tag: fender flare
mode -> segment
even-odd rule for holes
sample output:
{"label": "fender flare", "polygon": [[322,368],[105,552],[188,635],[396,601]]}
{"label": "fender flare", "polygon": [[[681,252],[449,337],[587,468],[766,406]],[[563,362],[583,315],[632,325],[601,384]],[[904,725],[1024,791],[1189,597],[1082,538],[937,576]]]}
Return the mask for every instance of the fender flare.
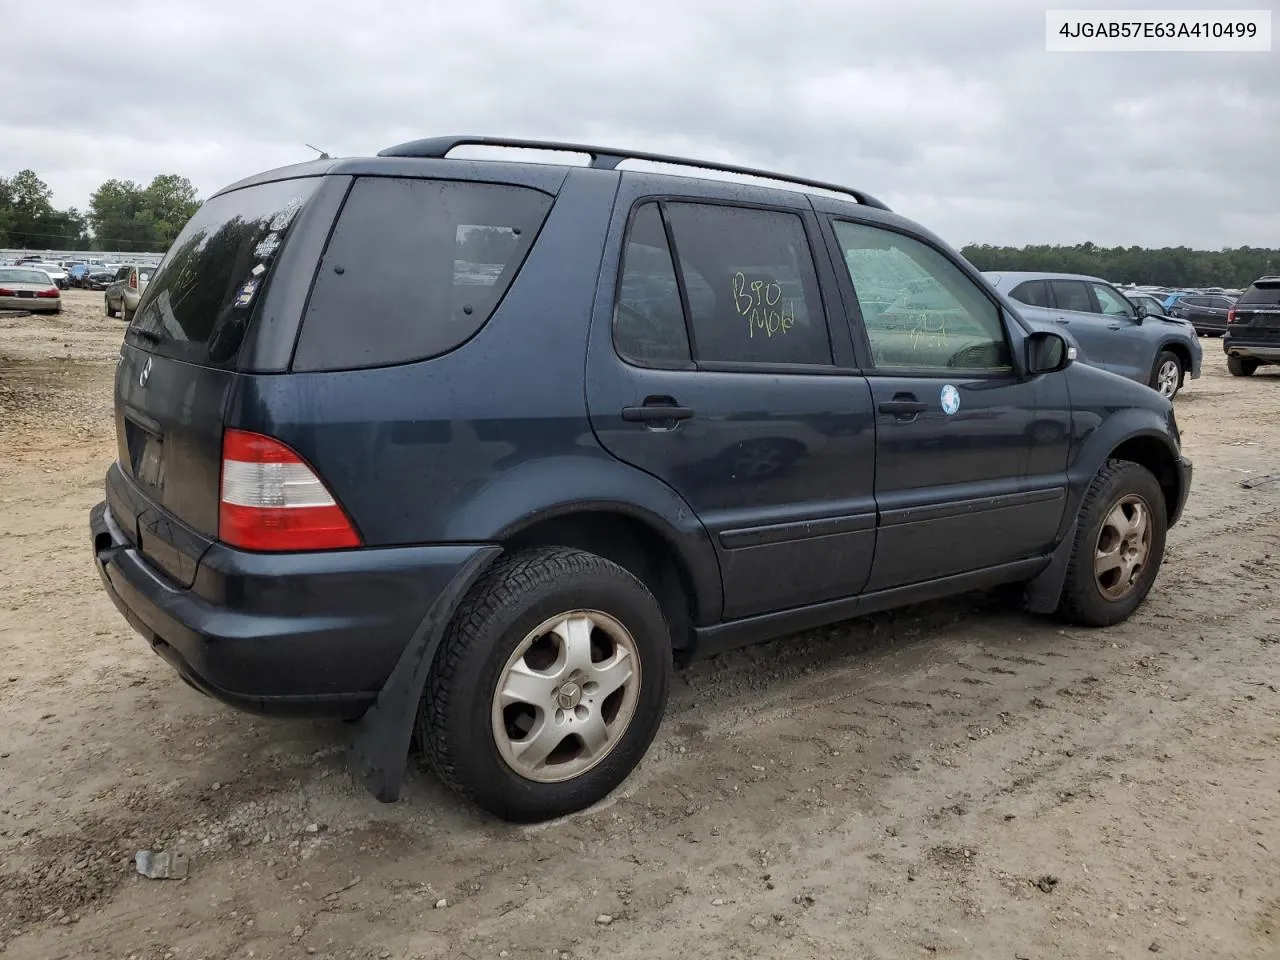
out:
{"label": "fender flare", "polygon": [[501,547],[493,545],[482,549],[465,564],[446,589],[437,596],[402,653],[374,703],[356,723],[348,745],[347,760],[349,770],[379,801],[389,803],[398,800],[403,785],[418,705],[437,650],[445,631],[462,599],[481,574],[503,552]]}
{"label": "fender flare", "polygon": [[1160,441],[1171,459],[1176,461],[1180,455],[1170,440],[1167,426],[1155,411],[1142,408],[1126,408],[1111,415],[1087,435],[1074,456],[1068,470],[1068,499],[1057,543],[1047,567],[1027,585],[1026,607],[1030,612],[1044,614],[1055,612],[1059,604],[1069,562],[1074,546],[1081,504],[1090,484],[1114,451],[1124,443],[1136,439],[1151,438]]}
{"label": "fender flare", "polygon": [[602,452],[583,451],[517,463],[494,478],[469,498],[467,504],[452,517],[446,531],[446,539],[457,542],[502,542],[538,522],[579,512],[600,511],[621,514],[644,524],[666,541],[688,574],[693,592],[695,624],[717,622],[722,610],[722,586],[719,562],[712,539],[692,507],[672,488],[655,477]]}

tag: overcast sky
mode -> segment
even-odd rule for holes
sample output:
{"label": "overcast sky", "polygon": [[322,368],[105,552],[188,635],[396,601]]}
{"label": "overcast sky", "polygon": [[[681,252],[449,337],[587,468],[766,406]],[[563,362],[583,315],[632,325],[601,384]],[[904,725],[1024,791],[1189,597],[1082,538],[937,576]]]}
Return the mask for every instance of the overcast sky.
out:
{"label": "overcast sky", "polygon": [[[85,207],[92,189],[111,176],[145,182],[158,173],[186,174],[204,196],[245,174],[312,157],[307,141],[337,155],[369,154],[400,140],[445,133],[477,133],[575,140],[715,158],[857,185],[956,244],[1094,241],[1104,245],[1280,246],[1280,53],[1045,53],[1045,8],[1143,5],[1009,0],[794,0],[790,3],[743,0],[251,0],[0,0],[0,28],[7,39],[0,63],[0,176],[32,167],[52,186],[57,205]],[[1198,8],[1275,8],[1277,0],[1225,3],[1196,0]]]}

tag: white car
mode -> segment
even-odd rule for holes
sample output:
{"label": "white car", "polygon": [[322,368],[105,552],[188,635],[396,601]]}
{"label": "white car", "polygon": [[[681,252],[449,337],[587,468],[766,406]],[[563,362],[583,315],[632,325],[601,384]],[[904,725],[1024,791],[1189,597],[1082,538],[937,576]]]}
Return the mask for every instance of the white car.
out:
{"label": "white car", "polygon": [[46,273],[54,283],[58,289],[65,289],[68,283],[68,275],[64,268],[58,264],[49,262],[37,262],[24,264],[24,266],[40,270]]}

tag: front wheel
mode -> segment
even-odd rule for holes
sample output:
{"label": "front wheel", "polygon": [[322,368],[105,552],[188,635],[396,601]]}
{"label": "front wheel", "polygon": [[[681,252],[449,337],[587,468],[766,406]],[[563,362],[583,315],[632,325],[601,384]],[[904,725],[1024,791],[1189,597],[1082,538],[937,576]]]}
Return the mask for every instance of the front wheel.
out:
{"label": "front wheel", "polygon": [[569,548],[546,548],[511,555],[486,572],[468,594],[447,631],[433,665],[419,709],[417,731],[430,766],[449,787],[498,817],[517,822],[546,820],[579,810],[603,799],[625,780],[646,752],[661,722],[672,666],[670,633],[660,606],[645,585],[621,567],[596,555]]}
{"label": "front wheel", "polygon": [[1227,361],[1228,370],[1231,375],[1239,377],[1245,377],[1253,375],[1258,368],[1259,364],[1258,359],[1250,357],[1228,356]]}
{"label": "front wheel", "polygon": [[1177,356],[1170,351],[1162,351],[1158,356],[1154,365],[1149,385],[1163,396],[1171,400],[1176,396],[1183,382],[1183,372],[1181,364]]}
{"label": "front wheel", "polygon": [[1153,585],[1163,558],[1167,528],[1167,510],[1163,491],[1150,471],[1135,462],[1111,460],[1099,471],[1086,494],[1077,525],[1075,540],[1058,613],[1065,619],[1086,626],[1108,626],[1126,620],[1144,600]]}

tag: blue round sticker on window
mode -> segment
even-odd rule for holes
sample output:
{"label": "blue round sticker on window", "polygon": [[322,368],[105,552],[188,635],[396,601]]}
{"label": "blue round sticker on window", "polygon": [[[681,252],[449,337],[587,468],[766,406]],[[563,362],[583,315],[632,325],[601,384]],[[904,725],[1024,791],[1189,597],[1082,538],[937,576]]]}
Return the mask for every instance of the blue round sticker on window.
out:
{"label": "blue round sticker on window", "polygon": [[954,415],[958,410],[960,406],[960,396],[957,388],[952,385],[948,384],[942,387],[940,399],[943,412],[949,416]]}

